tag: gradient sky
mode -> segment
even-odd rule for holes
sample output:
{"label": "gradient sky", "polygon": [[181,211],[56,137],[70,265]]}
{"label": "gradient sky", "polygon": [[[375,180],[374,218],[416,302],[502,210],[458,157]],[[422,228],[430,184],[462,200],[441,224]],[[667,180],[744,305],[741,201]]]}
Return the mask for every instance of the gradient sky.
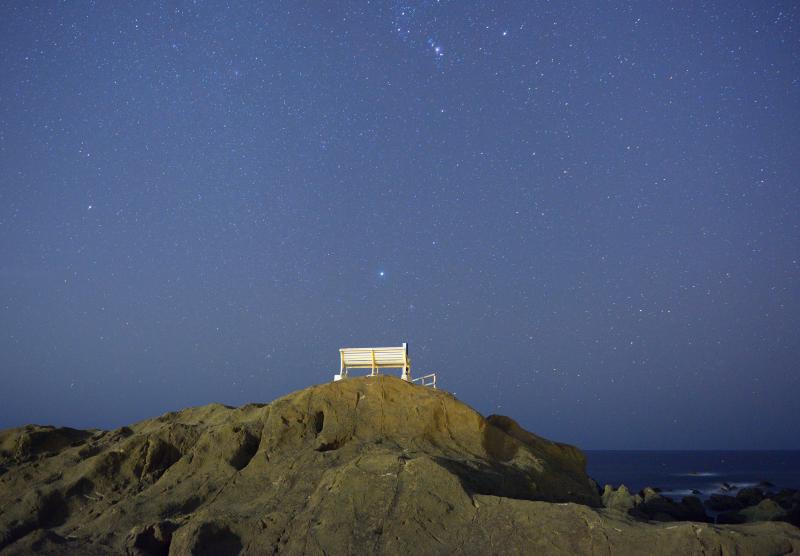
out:
{"label": "gradient sky", "polygon": [[194,404],[262,402],[331,378],[338,367],[338,347],[410,344],[414,373],[437,371],[441,385],[483,413],[506,413],[535,433],[588,448],[800,448],[800,99],[800,8],[796,2],[505,2],[431,1],[381,2],[2,2],[0,19],[0,428],[32,423],[110,428]]}

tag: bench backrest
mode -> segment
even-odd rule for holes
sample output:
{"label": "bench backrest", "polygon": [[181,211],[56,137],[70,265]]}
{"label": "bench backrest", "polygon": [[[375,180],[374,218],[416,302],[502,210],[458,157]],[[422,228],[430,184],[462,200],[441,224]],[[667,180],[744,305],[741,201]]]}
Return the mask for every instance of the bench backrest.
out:
{"label": "bench backrest", "polygon": [[408,357],[407,346],[402,346],[398,347],[351,348],[344,348],[340,349],[342,368],[402,368],[409,367],[410,363]]}

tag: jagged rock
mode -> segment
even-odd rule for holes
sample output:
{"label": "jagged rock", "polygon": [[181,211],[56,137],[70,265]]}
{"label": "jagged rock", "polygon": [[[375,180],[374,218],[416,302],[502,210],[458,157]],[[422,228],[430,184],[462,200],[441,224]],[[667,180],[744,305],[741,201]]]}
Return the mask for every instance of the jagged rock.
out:
{"label": "jagged rock", "polygon": [[699,498],[692,496],[685,497],[678,503],[660,494],[660,489],[649,487],[644,488],[638,495],[633,496],[623,484],[616,490],[610,485],[606,485],[601,498],[604,506],[608,509],[629,514],[640,519],[652,521],[691,521],[706,522],[710,521]]}
{"label": "jagged rock", "polygon": [[720,490],[723,492],[732,492],[738,489],[738,486],[730,484],[726,482],[725,482],[720,485]]}
{"label": "jagged rock", "polygon": [[615,489],[610,485],[605,485],[602,495],[602,502],[604,507],[610,510],[626,513],[642,502],[641,495],[632,495],[625,485],[620,485],[619,489]]}
{"label": "jagged rock", "polygon": [[655,488],[651,487],[646,487],[641,490],[639,494],[644,502],[660,497],[660,489]]}
{"label": "jagged rock", "polygon": [[0,477],[0,554],[362,554],[483,554],[494,553],[589,554],[603,549],[615,554],[772,553],[800,552],[800,532],[788,523],[746,524],[733,529],[688,523],[667,527],[637,522],[626,514],[600,508],[601,496],[585,472],[585,458],[578,449],[530,434],[506,416],[483,417],[447,393],[385,376],[344,380],[302,390],[270,403],[231,408],[216,404],[171,413],[112,431],[65,432],[57,429],[22,428],[0,433],[4,472]]}

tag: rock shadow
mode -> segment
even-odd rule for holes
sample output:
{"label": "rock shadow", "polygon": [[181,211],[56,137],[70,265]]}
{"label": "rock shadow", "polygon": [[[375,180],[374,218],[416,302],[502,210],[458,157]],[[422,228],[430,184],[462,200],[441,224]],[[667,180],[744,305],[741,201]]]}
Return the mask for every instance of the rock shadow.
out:
{"label": "rock shadow", "polygon": [[260,438],[249,432],[244,432],[240,441],[229,461],[230,465],[239,471],[245,468],[250,462],[258,451],[260,443]]}
{"label": "rock shadow", "polygon": [[541,494],[536,491],[535,485],[526,473],[513,467],[500,463],[471,461],[467,462],[436,456],[435,461],[457,477],[465,491],[471,495],[478,494],[525,500],[542,500]]}

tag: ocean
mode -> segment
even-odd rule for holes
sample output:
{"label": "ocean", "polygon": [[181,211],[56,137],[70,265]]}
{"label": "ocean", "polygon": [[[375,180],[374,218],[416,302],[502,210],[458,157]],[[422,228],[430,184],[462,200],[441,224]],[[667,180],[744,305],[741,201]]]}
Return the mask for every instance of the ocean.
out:
{"label": "ocean", "polygon": [[704,498],[714,494],[726,493],[726,484],[736,488],[727,494],[735,494],[736,490],[749,486],[756,486],[765,481],[774,485],[768,489],[774,491],[784,488],[800,489],[800,451],[587,451],[587,473],[601,486],[611,483],[615,488],[624,483],[633,494],[647,486],[661,488],[662,494],[678,499],[683,496],[695,494]]}

